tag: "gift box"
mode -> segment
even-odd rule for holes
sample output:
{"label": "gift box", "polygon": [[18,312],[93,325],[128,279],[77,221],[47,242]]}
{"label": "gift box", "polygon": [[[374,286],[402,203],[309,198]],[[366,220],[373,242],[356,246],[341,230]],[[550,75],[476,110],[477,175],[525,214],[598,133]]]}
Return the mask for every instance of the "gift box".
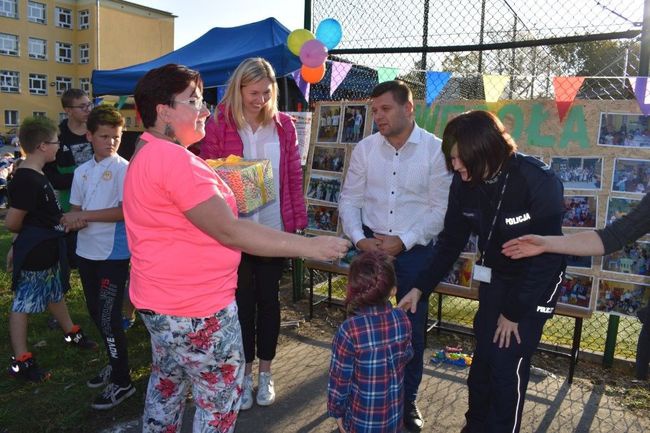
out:
{"label": "gift box", "polygon": [[229,157],[206,161],[228,185],[234,194],[236,201],[239,213],[246,214],[253,212],[275,198],[272,166],[270,160],[266,159],[252,160],[246,160],[238,156],[230,155]]}

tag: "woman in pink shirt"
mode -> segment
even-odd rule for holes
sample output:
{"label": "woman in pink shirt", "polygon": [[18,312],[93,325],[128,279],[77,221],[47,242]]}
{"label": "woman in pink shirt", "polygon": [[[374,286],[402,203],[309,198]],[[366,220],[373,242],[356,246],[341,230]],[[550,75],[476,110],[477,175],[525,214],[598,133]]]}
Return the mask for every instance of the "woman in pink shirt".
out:
{"label": "woman in pink shirt", "polygon": [[237,219],[235,199],[229,188],[204,161],[187,151],[186,147],[203,139],[205,122],[209,114],[202,98],[203,83],[198,72],[179,65],[170,64],[150,71],[139,80],[135,90],[136,105],[146,131],[139,139],[125,179],[123,207],[131,256],[130,295],[151,335],[152,369],[146,398],[143,425],[143,432],[180,431],[186,392],[191,385],[196,408],[194,430],[205,432],[232,432],[241,402],[244,358],[235,297],[240,251],[262,256],[304,256],[327,260],[342,256],[347,249],[347,242],[333,237],[306,238],[271,229],[251,221]]}
{"label": "woman in pink shirt", "polygon": [[[252,213],[240,216],[276,229],[292,233],[308,225],[303,190],[303,179],[295,127],[290,116],[279,112],[277,105],[278,88],[274,70],[266,60],[258,57],[244,60],[230,77],[225,95],[214,116],[207,121],[205,138],[201,144],[201,157],[208,159],[224,158],[232,154],[249,159],[267,159],[271,161],[277,198]],[[275,401],[275,390],[271,372],[271,363],[275,356],[281,321],[279,295],[279,283],[283,269],[283,259],[256,256],[243,253],[239,268],[236,297],[246,363],[241,411],[249,409],[253,406],[253,383],[252,364],[257,354],[259,361],[259,379],[256,400],[258,405],[267,406]]]}

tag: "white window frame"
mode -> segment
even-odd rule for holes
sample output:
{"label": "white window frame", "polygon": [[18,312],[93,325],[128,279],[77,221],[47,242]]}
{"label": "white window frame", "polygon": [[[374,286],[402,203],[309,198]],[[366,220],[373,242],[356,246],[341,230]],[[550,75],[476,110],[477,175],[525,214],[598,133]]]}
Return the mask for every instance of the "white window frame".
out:
{"label": "white window frame", "polygon": [[0,0],[0,16],[12,18],[18,18],[17,0]]}
{"label": "white window frame", "polygon": [[[4,110],[4,121],[6,126],[18,126],[20,122],[19,110]],[[15,118],[13,119],[9,118],[11,117]]]}
{"label": "white window frame", "polygon": [[46,117],[47,115],[47,113],[45,112],[39,111],[35,111],[32,113],[33,117]]}
{"label": "white window frame", "polygon": [[58,115],[58,123],[61,123],[62,121],[67,119],[68,117],[66,112],[59,112]]}
{"label": "white window frame", "polygon": [[33,95],[48,95],[47,86],[48,84],[47,79],[47,75],[41,74],[30,73],[28,78],[29,84],[29,93]]}
{"label": "white window frame", "polygon": [[90,25],[90,11],[86,9],[78,12],[78,27],[80,30],[89,29]]}
{"label": "white window frame", "polygon": [[89,63],[89,58],[90,46],[88,43],[84,43],[79,45],[79,63],[81,64],[85,64]]}
{"label": "white window frame", "polygon": [[18,71],[0,70],[0,92],[9,93],[20,93],[20,74]]}
{"label": "white window frame", "polygon": [[[55,45],[56,49],[55,53],[56,61],[60,63],[72,63],[73,61],[72,55],[73,45],[70,43],[57,41]],[[66,51],[68,55],[67,57],[61,55],[62,51]]]}
{"label": "white window frame", "polygon": [[28,1],[27,9],[28,11],[28,21],[41,24],[47,24],[47,13],[46,4],[33,1]]}
{"label": "white window frame", "polygon": [[28,40],[28,54],[29,58],[33,59],[42,60],[47,60],[47,41],[44,39],[29,37]]}
{"label": "white window frame", "polygon": [[55,81],[56,93],[58,96],[62,95],[65,91],[71,88],[72,88],[72,77],[57,76]]}
{"label": "white window frame", "polygon": [[80,78],[79,81],[79,88],[88,94],[90,94],[90,78]]}
{"label": "white window frame", "polygon": [[72,11],[73,10],[57,6],[55,8],[55,23],[56,27],[68,29],[73,29],[72,18]]}
{"label": "white window frame", "polygon": [[14,56],[19,56],[19,37],[16,35],[5,33],[0,33],[0,54]]}

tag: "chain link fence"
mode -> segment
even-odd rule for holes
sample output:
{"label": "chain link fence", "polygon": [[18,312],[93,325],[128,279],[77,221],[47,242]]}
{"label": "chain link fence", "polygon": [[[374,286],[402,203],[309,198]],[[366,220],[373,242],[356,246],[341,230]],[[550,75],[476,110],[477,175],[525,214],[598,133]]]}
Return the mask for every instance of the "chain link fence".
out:
{"label": "chain link fence", "polygon": [[[311,88],[311,100],[365,100],[379,80],[398,78],[409,83],[416,99],[439,102],[463,100],[484,100],[488,94],[497,99],[530,100],[555,99],[553,78],[560,76],[586,77],[575,98],[579,100],[634,100],[634,92],[626,78],[640,75],[641,37],[644,0],[585,0],[574,2],[542,2],[531,0],[405,0],[398,2],[374,0],[314,0],[312,5],[313,29],[325,18],[334,18],[342,24],[344,38],[330,54],[331,61],[352,63],[352,68],[331,96],[329,85],[333,68],[328,67],[325,78]],[[598,312],[584,322],[581,349],[599,353],[604,351],[609,315]],[[443,321],[470,329],[477,302],[443,295]],[[615,355],[620,358],[634,359],[640,324],[635,317],[621,316]],[[571,318],[556,316],[546,326],[543,343],[571,347],[574,322]],[[508,76],[507,86],[497,89],[485,88],[485,75]],[[437,311],[438,296],[431,296],[430,312]],[[440,70],[446,74],[430,74]]]}

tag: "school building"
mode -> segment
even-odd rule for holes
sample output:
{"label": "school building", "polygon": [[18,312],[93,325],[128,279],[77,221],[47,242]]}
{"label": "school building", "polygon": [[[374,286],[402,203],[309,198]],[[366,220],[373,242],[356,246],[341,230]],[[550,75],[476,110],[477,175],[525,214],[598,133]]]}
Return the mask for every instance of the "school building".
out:
{"label": "school building", "polygon": [[[172,51],[174,40],[174,20],[176,16],[171,13],[119,0],[0,0],[0,110],[3,114],[0,135],[13,134],[22,119],[29,116],[45,115],[55,120],[65,117],[60,102],[60,95],[67,89],[73,87],[81,88],[91,94],[91,76],[93,69],[115,69],[147,61]],[[132,114],[127,116],[127,126],[135,121]]]}

